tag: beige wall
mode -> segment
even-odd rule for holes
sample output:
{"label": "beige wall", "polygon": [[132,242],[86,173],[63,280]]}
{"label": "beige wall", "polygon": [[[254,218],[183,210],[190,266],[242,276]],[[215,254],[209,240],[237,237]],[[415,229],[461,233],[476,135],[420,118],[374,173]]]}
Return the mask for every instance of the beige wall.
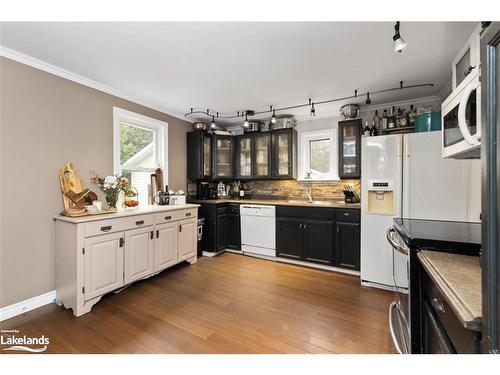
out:
{"label": "beige wall", "polygon": [[52,217],[63,209],[58,177],[58,169],[71,160],[86,185],[90,186],[89,169],[104,175],[113,173],[112,139],[113,105],[164,121],[169,123],[169,185],[175,189],[186,189],[186,150],[185,133],[190,130],[189,123],[156,111],[4,58],[0,58],[0,126],[0,163],[1,169],[0,192],[0,308],[55,289],[54,228]]}

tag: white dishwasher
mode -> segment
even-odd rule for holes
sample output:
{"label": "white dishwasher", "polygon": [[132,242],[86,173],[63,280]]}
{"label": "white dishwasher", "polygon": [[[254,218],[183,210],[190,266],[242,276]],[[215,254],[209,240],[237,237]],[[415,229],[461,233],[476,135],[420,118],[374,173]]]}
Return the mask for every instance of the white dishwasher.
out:
{"label": "white dishwasher", "polygon": [[246,204],[240,205],[241,229],[241,249],[245,254],[263,257],[276,257],[275,219],[276,217],[275,210],[275,206]]}

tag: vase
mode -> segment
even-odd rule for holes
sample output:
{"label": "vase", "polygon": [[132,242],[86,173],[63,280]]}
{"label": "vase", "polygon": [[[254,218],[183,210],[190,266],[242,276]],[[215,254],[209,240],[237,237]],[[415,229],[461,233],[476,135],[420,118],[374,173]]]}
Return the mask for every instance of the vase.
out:
{"label": "vase", "polygon": [[108,205],[108,208],[115,209],[116,210],[119,193],[118,191],[108,191],[106,194],[106,201]]}

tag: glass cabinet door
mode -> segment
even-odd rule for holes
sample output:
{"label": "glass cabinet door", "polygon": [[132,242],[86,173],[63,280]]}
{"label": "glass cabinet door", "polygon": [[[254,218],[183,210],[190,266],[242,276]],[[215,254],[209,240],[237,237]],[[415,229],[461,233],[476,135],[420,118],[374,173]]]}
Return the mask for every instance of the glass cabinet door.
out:
{"label": "glass cabinet door", "polygon": [[227,137],[223,138],[218,136],[216,139],[216,150],[215,148],[216,159],[215,163],[216,177],[221,178],[228,178],[232,177],[232,139]]}
{"label": "glass cabinet door", "polygon": [[255,146],[255,177],[268,177],[270,174],[270,136],[268,132],[264,134],[260,134],[255,136],[254,142]]}
{"label": "glass cabinet door", "polygon": [[238,178],[250,178],[252,175],[252,138],[249,136],[245,136],[238,139],[238,148],[237,146],[238,153],[237,158]]}
{"label": "glass cabinet door", "polygon": [[342,178],[360,177],[360,148],[361,126],[361,120],[351,120],[349,121],[339,122],[339,138],[340,144],[339,151],[340,155],[339,162],[339,176]]}
{"label": "glass cabinet door", "polygon": [[290,161],[292,143],[290,131],[277,131],[274,135],[274,159],[275,157],[273,175],[276,177],[286,177],[291,174],[290,167],[291,159]]}
{"label": "glass cabinet door", "polygon": [[212,150],[212,140],[210,136],[203,136],[203,176],[206,177],[210,177],[212,173],[212,156],[211,158]]}

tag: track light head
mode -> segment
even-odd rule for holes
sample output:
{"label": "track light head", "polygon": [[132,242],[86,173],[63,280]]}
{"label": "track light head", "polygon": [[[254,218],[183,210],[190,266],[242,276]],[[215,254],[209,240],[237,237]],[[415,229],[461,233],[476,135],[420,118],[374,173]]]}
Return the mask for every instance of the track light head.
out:
{"label": "track light head", "polygon": [[400,23],[401,22],[397,21],[394,27],[395,29],[395,33],[393,37],[394,45],[393,43],[393,48],[394,52],[402,52],[402,51],[406,46],[406,41],[401,37],[400,32]]}
{"label": "track light head", "polygon": [[210,126],[212,130],[213,129],[217,128],[217,126],[215,122],[214,116],[212,116],[212,121]]}
{"label": "track light head", "polygon": [[275,113],[275,110],[273,109],[271,121],[271,124],[275,124],[277,121]]}
{"label": "track light head", "polygon": [[245,120],[243,126],[244,128],[248,128],[249,126],[249,124],[247,114],[245,114]]}
{"label": "track light head", "polygon": [[367,97],[365,102],[367,105],[371,104],[372,101],[371,101],[369,92],[367,92]]}
{"label": "track light head", "polygon": [[310,112],[310,116],[316,117],[315,116],[316,112],[315,111],[314,103],[313,102],[311,108]]}

